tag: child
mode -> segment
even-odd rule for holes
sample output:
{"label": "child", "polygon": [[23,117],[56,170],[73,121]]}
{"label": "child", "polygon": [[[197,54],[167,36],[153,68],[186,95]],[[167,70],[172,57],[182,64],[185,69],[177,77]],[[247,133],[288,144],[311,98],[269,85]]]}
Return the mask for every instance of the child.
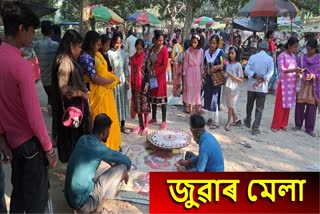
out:
{"label": "child", "polygon": [[[225,128],[226,131],[230,131],[230,125],[236,126],[241,124],[241,120],[238,120],[238,118],[234,110],[235,105],[236,105],[239,94],[239,88],[238,84],[242,82],[244,77],[243,73],[242,66],[239,61],[240,61],[240,56],[238,50],[238,48],[234,46],[229,47],[228,58],[228,62],[226,67],[226,71],[228,76],[225,89],[226,98],[228,110],[228,120],[226,125]],[[233,118],[233,124],[229,124],[231,123],[231,118]]]}
{"label": "child", "polygon": [[195,113],[198,114],[199,112],[199,108],[201,105],[201,92],[202,80],[203,68],[204,56],[203,49],[199,48],[200,37],[197,35],[191,37],[191,46],[185,53],[184,63],[183,67],[184,83],[184,92],[183,99],[189,106],[189,111],[192,116],[193,112],[193,106],[195,106]]}
{"label": "child", "polygon": [[173,84],[172,83],[172,61],[170,57],[168,60],[168,62],[166,70],[166,80],[169,85]]}
{"label": "child", "polygon": [[[138,114],[139,123],[139,127],[135,128],[132,133],[139,133],[142,135],[148,135],[148,117],[150,110],[150,105],[148,97],[149,87],[149,82],[150,74],[146,73],[147,69],[143,69],[143,65],[145,56],[144,49],[144,41],[141,39],[137,39],[136,44],[135,42],[136,53],[132,56],[131,61],[131,85],[132,95],[131,108],[133,108],[136,114]],[[144,116],[144,122],[143,119],[143,114]]]}

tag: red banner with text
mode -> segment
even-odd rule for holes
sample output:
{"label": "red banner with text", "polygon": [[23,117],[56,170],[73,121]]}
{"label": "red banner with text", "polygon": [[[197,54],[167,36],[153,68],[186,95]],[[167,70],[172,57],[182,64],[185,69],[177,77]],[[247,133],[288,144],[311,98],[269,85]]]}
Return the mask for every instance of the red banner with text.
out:
{"label": "red banner with text", "polygon": [[181,213],[185,212],[198,213],[320,213],[319,204],[319,178],[320,172],[245,172],[203,173],[170,172],[150,172],[150,213]]}

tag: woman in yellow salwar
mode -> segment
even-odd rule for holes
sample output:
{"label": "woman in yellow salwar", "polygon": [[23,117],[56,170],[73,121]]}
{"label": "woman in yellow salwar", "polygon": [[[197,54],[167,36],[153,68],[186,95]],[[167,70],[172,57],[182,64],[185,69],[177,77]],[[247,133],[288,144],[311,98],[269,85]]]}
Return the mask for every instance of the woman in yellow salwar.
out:
{"label": "woman in yellow salwar", "polygon": [[[95,116],[101,113],[107,114],[111,119],[112,123],[107,141],[105,144],[111,149],[116,150],[120,150],[121,138],[120,127],[114,95],[113,90],[119,82],[119,79],[112,73],[108,71],[108,64],[103,55],[99,52],[99,48],[102,47],[100,35],[94,31],[89,31],[86,35],[83,44],[83,49],[84,53],[81,58],[81,64],[87,67],[85,70],[90,77],[90,95],[89,93],[90,107],[91,115],[94,121]],[[94,53],[94,59],[91,54],[91,53]]]}

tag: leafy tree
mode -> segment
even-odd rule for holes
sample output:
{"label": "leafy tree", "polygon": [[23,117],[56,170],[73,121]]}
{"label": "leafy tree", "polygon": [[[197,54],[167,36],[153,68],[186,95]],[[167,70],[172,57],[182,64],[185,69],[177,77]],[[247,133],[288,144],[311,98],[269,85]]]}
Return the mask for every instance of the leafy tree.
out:
{"label": "leafy tree", "polygon": [[312,15],[317,16],[319,16],[320,14],[320,5],[319,0],[292,0],[292,2],[296,4],[298,8],[301,8],[303,10],[304,14],[308,16],[308,17]]}
{"label": "leafy tree", "polygon": [[237,16],[237,15],[239,11],[249,0],[206,0],[199,11],[202,13],[197,15],[203,15],[211,17],[217,20],[232,16]]}

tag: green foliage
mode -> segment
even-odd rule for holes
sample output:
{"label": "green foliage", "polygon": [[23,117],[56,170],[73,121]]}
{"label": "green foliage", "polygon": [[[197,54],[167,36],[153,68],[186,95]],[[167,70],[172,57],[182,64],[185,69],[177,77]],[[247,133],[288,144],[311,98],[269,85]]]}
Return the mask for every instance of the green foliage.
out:
{"label": "green foliage", "polygon": [[202,15],[211,17],[218,21],[227,17],[236,17],[239,11],[249,0],[206,0],[202,5],[200,9],[197,13],[197,16],[202,16]]}
{"label": "green foliage", "polygon": [[292,0],[297,6],[300,10],[301,9],[306,12],[308,16],[312,16],[311,15],[315,16],[319,16],[320,14],[320,4],[319,0]]}
{"label": "green foliage", "polygon": [[62,4],[60,8],[61,20],[66,21],[72,21],[70,22],[79,21],[80,19],[80,1],[78,0],[77,1],[63,0]]}

